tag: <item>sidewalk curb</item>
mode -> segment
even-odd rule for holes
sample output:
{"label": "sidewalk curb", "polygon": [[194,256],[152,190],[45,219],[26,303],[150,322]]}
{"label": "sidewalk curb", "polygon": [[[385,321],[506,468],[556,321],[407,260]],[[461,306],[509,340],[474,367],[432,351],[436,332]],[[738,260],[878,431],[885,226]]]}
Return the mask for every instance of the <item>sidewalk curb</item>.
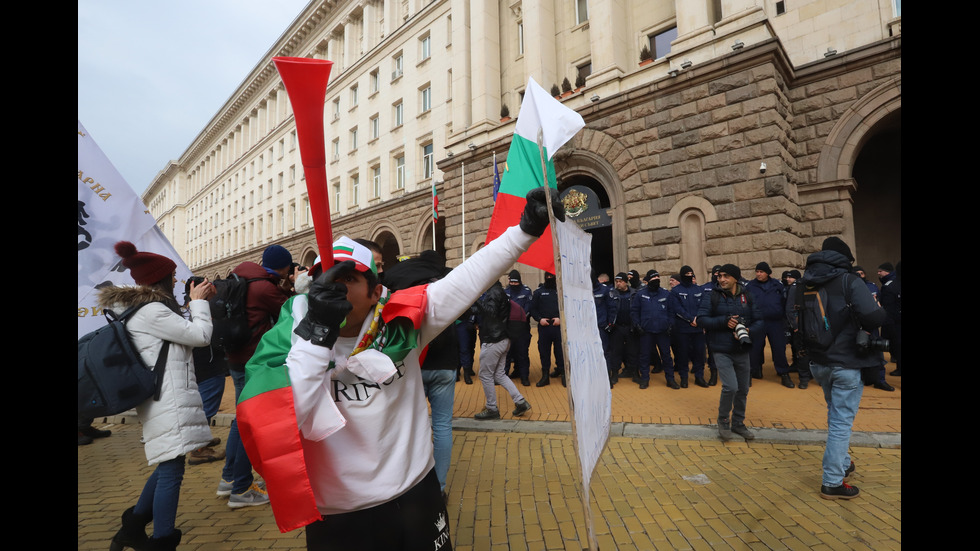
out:
{"label": "sidewalk curb", "polygon": [[[672,440],[718,440],[717,426],[709,425],[678,425],[623,423],[611,423],[610,436],[617,437],[646,438]],[[533,421],[514,419],[486,420],[458,417],[451,422],[454,430],[482,432],[510,432],[515,433],[572,435],[571,422],[551,421]],[[826,442],[827,430],[752,428],[756,436],[752,443],[811,445],[821,445]],[[901,449],[901,433],[853,432],[850,441],[851,447],[863,447]],[[135,412],[128,412],[118,415],[97,419],[92,423],[111,424],[139,424]],[[235,417],[233,414],[219,413],[212,420],[212,426],[230,426]],[[732,442],[741,442],[742,438],[737,438]]]}

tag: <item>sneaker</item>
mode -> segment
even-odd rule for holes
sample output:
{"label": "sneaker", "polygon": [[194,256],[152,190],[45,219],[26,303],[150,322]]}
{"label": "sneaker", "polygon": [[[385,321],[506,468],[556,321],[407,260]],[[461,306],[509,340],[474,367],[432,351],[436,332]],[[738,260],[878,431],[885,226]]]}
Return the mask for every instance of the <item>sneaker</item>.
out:
{"label": "sneaker", "polygon": [[269,498],[267,492],[261,488],[257,483],[253,483],[248,490],[240,494],[231,494],[227,505],[232,508],[237,508],[251,506],[263,505],[269,503]]}
{"label": "sneaker", "polygon": [[[530,404],[525,400],[515,404],[515,408],[511,414],[516,417],[520,417],[531,408]],[[499,412],[498,415],[499,418]]]}
{"label": "sneaker", "polygon": [[755,435],[743,424],[741,425],[733,425],[730,431],[741,436],[746,440],[751,440],[755,439]]}
{"label": "sneaker", "polygon": [[232,493],[233,482],[221,479],[218,486],[217,490],[216,495],[221,496],[228,496]]}
{"label": "sneaker", "polygon": [[719,437],[724,441],[728,441],[732,439],[734,435],[731,429],[730,422],[728,419],[719,419],[718,422]]}
{"label": "sneaker", "polygon": [[483,420],[500,419],[500,415],[498,410],[491,410],[485,407],[481,412],[476,414],[474,418],[478,420]]}
{"label": "sneaker", "polygon": [[843,479],[844,482],[847,482],[849,480],[850,476],[855,470],[855,465],[853,461],[851,461],[849,466],[845,471]]}
{"label": "sneaker", "polygon": [[837,487],[821,486],[820,497],[826,499],[853,499],[859,495],[859,488],[844,483]]}
{"label": "sneaker", "polygon": [[217,450],[206,446],[188,453],[188,463],[191,465],[195,465],[224,460],[225,456],[225,450]]}

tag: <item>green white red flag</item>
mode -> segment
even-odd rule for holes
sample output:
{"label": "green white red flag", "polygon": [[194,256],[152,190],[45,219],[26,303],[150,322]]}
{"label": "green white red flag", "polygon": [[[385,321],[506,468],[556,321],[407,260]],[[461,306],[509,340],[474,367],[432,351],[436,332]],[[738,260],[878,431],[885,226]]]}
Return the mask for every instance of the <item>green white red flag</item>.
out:
{"label": "green white red flag", "polygon": [[[551,158],[555,152],[585,126],[584,119],[575,111],[563,105],[537,84],[533,78],[529,78],[512,141],[507,156],[505,169],[497,196],[485,243],[491,242],[511,226],[518,224],[526,204],[526,193],[545,184],[542,172],[542,154],[546,160],[547,186],[557,189],[554,168]],[[541,237],[519,258],[518,262],[554,273],[555,267],[550,225]],[[538,133],[541,133],[543,151],[538,150]]]}

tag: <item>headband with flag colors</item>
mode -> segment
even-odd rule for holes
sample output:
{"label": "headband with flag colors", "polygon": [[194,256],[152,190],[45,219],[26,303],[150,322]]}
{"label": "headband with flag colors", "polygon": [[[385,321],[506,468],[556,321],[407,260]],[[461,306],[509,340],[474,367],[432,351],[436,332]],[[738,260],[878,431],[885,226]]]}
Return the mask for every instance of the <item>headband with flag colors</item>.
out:
{"label": "headband with flag colors", "polygon": [[[526,204],[526,194],[531,190],[545,185],[541,159],[543,154],[546,160],[547,186],[557,189],[553,164],[550,159],[555,152],[585,126],[584,119],[575,111],[563,105],[537,84],[533,78],[529,78],[505,165],[505,170],[497,195],[487,236],[486,244],[499,236],[509,227],[518,224]],[[517,261],[549,272],[554,272],[554,257],[550,225],[541,236]],[[544,151],[539,151],[536,139],[541,132]]]}
{"label": "headband with flag colors", "polygon": [[342,262],[348,260],[354,261],[358,271],[364,272],[370,270],[377,275],[377,269],[374,261],[374,257],[371,250],[348,237],[343,236],[333,242],[333,255],[335,262]]}

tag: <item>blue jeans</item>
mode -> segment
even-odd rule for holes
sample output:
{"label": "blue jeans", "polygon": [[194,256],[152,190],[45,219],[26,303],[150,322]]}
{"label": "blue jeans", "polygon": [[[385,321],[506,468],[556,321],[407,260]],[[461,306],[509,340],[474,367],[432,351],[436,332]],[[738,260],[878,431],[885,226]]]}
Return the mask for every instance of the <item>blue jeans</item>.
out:
{"label": "blue jeans", "polygon": [[142,516],[152,515],[153,523],[153,538],[164,538],[174,531],[180,491],[185,468],[185,456],[181,455],[173,459],[159,463],[147,481],[134,508],[134,514]]}
{"label": "blue jeans", "polygon": [[225,377],[219,375],[202,381],[198,381],[198,389],[202,399],[207,420],[210,422],[217,413],[221,403],[225,386]]}
{"label": "blue jeans", "polygon": [[[252,469],[250,461],[246,453],[238,431],[237,419],[232,421],[227,443],[225,463],[222,472],[222,480],[233,482],[232,493],[237,494],[245,493],[253,483]],[[235,391],[235,400],[236,406],[242,390],[245,384],[245,372],[231,369],[230,373],[233,380]]]}
{"label": "blue jeans", "polygon": [[822,387],[828,410],[828,431],[823,465],[822,485],[836,487],[842,484],[845,470],[849,467],[851,460],[848,451],[853,422],[857,412],[863,391],[863,383],[860,369],[851,369],[840,367],[830,367],[811,362],[810,369],[815,381]]}
{"label": "blue jeans", "polygon": [[435,467],[441,490],[445,490],[447,475],[451,458],[452,448],[452,423],[455,382],[455,374],[454,370],[437,369],[421,370],[425,395],[430,404],[434,451]]}

